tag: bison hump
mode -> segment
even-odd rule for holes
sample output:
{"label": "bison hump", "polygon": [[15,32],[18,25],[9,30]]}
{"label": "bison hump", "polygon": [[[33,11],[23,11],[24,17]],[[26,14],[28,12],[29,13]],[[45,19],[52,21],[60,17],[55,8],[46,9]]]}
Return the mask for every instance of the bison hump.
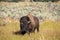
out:
{"label": "bison hump", "polygon": [[34,16],[33,15],[29,13],[27,16],[28,16],[30,20],[32,25],[35,25]]}

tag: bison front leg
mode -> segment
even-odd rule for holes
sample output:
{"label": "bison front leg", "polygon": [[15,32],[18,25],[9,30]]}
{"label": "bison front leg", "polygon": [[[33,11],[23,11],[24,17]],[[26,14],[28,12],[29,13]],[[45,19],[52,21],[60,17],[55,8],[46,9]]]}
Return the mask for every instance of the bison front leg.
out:
{"label": "bison front leg", "polygon": [[28,30],[27,33],[28,34],[30,35],[30,32]]}
{"label": "bison front leg", "polygon": [[30,32],[27,33],[30,35]]}
{"label": "bison front leg", "polygon": [[35,33],[35,27],[34,29],[33,27],[31,32]]}

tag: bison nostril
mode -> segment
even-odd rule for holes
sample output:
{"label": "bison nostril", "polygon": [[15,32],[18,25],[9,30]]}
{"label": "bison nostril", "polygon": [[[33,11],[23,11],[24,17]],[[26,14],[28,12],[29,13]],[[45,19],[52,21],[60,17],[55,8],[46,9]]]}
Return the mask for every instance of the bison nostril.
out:
{"label": "bison nostril", "polygon": [[21,31],[21,33],[23,36],[26,32],[27,31]]}

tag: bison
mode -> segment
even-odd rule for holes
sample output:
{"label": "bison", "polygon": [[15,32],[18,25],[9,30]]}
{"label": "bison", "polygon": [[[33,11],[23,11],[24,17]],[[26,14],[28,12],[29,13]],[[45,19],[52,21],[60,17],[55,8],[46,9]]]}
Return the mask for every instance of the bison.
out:
{"label": "bison", "polygon": [[20,31],[22,34],[29,33],[30,35],[31,32],[35,32],[35,30],[36,28],[38,33],[39,31],[39,19],[36,17],[30,14],[27,15],[20,18]]}

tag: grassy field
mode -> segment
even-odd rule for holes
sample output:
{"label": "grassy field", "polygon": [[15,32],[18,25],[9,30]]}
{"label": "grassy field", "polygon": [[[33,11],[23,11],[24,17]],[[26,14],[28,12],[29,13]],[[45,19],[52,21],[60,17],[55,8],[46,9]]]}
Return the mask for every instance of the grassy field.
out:
{"label": "grassy field", "polygon": [[20,22],[14,22],[12,21],[11,23],[7,23],[7,25],[5,26],[0,26],[0,40],[60,40],[60,21],[56,22],[54,22],[50,20],[46,20],[41,24],[40,25],[40,30],[37,34],[37,32],[33,33],[30,34],[32,35],[28,35],[27,33],[24,35],[17,35],[13,33],[16,32],[20,30],[19,23]]}

